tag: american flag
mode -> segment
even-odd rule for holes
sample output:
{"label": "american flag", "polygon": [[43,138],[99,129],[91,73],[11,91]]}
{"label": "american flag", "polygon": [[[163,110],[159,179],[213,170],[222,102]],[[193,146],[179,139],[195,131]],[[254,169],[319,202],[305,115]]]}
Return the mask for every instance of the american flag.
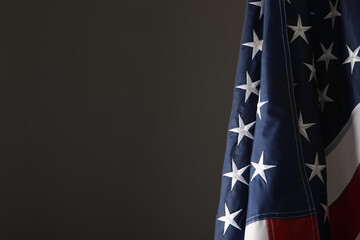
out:
{"label": "american flag", "polygon": [[360,0],[248,0],[236,77],[234,87],[232,108],[228,128],[219,205],[215,223],[215,240],[262,240],[287,239],[296,240],[319,239],[334,239],[349,240],[360,239],[360,37]]}

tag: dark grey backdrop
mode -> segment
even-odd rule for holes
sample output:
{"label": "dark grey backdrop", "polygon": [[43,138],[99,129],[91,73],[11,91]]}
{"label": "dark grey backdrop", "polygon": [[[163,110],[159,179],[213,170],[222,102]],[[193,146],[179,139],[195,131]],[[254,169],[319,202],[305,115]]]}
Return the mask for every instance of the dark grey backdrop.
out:
{"label": "dark grey backdrop", "polygon": [[237,63],[246,1],[234,0],[164,0],[62,1],[38,0],[30,1],[2,0],[0,4],[0,216],[0,240],[21,239],[155,239],[174,240],[195,239],[212,239],[221,180],[221,173]]}

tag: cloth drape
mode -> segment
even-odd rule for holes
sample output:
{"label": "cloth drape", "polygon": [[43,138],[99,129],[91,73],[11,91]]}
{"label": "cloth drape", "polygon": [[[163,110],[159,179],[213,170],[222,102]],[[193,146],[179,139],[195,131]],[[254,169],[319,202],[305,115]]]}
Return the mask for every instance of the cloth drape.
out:
{"label": "cloth drape", "polygon": [[215,239],[241,240],[292,239],[343,239],[360,239],[360,79],[360,0],[249,0],[247,6],[236,76],[234,87],[232,108],[228,127],[219,204],[215,224]]}

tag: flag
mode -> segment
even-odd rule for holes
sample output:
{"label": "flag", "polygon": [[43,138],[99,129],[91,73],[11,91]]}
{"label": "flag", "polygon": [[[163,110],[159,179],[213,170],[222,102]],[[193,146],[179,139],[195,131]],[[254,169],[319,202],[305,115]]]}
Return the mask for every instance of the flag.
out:
{"label": "flag", "polygon": [[215,224],[215,240],[269,240],[280,239],[303,240],[334,239],[349,240],[360,239],[360,38],[360,0],[248,0],[233,95],[233,100],[227,135],[219,204]]}

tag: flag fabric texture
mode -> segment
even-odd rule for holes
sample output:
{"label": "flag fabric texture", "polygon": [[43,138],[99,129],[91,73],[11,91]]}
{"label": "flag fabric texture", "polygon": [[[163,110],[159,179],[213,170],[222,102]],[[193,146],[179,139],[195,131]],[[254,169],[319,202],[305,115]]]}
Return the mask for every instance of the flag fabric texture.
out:
{"label": "flag fabric texture", "polygon": [[351,240],[360,239],[360,37],[360,0],[248,0],[236,77],[234,87],[232,108],[228,127],[219,204],[215,224],[215,240],[273,240],[278,239],[305,240],[309,239],[320,240],[332,239]]}

